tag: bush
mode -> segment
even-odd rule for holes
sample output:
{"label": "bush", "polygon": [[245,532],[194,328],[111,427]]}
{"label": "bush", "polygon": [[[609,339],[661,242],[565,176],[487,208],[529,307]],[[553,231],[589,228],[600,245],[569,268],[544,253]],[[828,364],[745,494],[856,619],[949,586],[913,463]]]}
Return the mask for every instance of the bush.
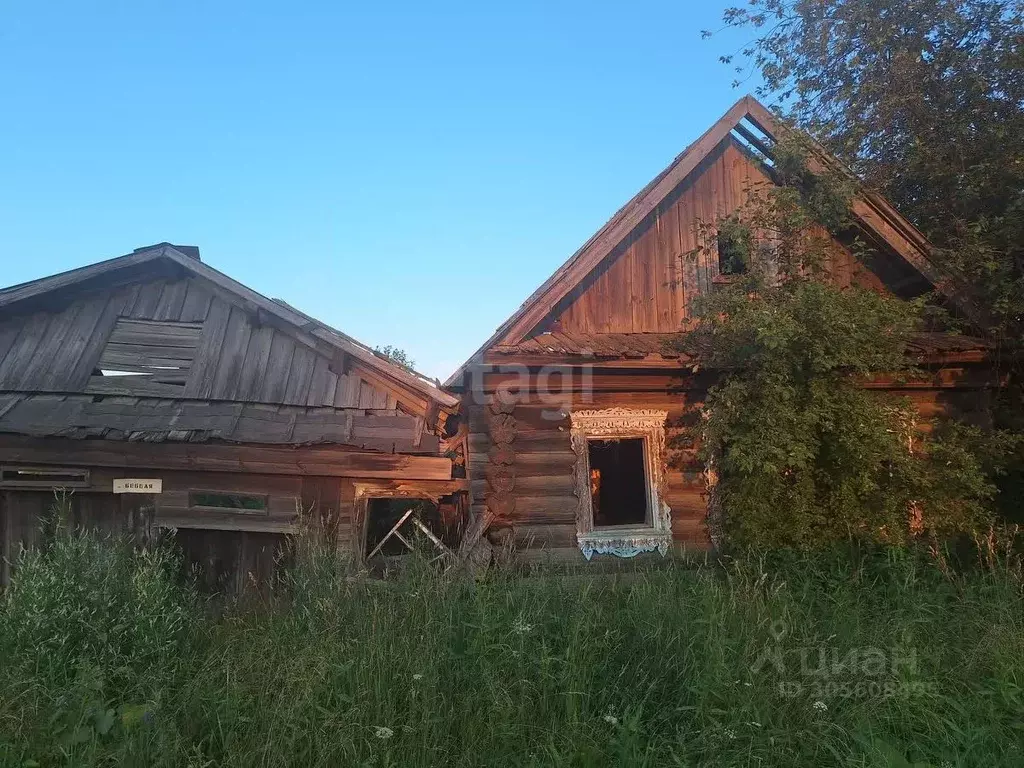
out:
{"label": "bush", "polygon": [[[705,253],[725,231],[733,244],[747,248],[743,273],[693,300],[692,327],[679,338],[678,346],[718,377],[702,403],[693,404],[684,437],[719,480],[710,497],[709,525],[716,545],[725,540],[737,547],[821,549],[854,539],[899,545],[920,535],[939,541],[976,535],[995,523],[995,470],[1014,447],[1014,436],[991,429],[987,435],[961,427],[939,430],[929,437],[913,403],[886,394],[870,384],[929,378],[914,367],[906,352],[915,332],[949,319],[922,299],[906,301],[837,276],[835,234],[849,225],[849,182],[807,172],[804,147],[781,144],[774,172],[782,184],[753,189],[745,206],[716,225],[700,224],[704,245],[693,254]],[[854,256],[870,255],[863,243],[851,244]]]}
{"label": "bush", "polygon": [[13,724],[14,737],[45,722],[52,747],[63,749],[109,733],[115,725],[140,719],[175,670],[180,656],[199,624],[194,592],[180,583],[179,560],[165,547],[138,551],[131,539],[58,530],[44,548],[25,551],[15,560],[11,585],[0,601],[0,653],[4,661],[0,673],[0,716]]}
{"label": "bush", "polygon": [[0,636],[7,658],[31,663],[37,672],[59,683],[84,665],[92,665],[109,675],[112,683],[121,683],[117,675],[135,677],[140,672],[147,674],[171,657],[196,618],[192,596],[178,584],[178,561],[164,548],[138,551],[131,540],[92,534],[59,534],[45,550],[27,550],[15,563],[15,577],[0,607]]}

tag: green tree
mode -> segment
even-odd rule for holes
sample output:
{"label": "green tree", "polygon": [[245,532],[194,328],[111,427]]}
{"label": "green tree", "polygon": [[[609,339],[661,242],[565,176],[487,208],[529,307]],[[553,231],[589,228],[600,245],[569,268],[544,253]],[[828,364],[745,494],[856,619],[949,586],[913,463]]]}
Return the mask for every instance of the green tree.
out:
{"label": "green tree", "polygon": [[[764,80],[758,94],[815,137],[915,222],[937,247],[935,258],[946,272],[958,278],[958,290],[971,292],[972,317],[1001,344],[1018,349],[1024,325],[1024,4],[1019,0],[753,0],[724,12],[725,26],[749,29],[754,37],[739,53],[737,84],[754,72]],[[733,54],[721,59],[735,64]]]}
{"label": "green tree", "polygon": [[[737,66],[737,86],[755,74],[762,79],[757,93],[782,115],[811,134],[920,227],[934,245],[932,259],[949,278],[974,331],[986,334],[996,345],[991,358],[1004,382],[994,412],[996,424],[1024,435],[1024,4],[1019,0],[751,0],[723,12],[724,26],[751,33],[747,44],[721,60]],[[1023,514],[1013,500],[1024,493],[1024,447],[1009,462],[997,461],[1002,515],[1021,522]]]}
{"label": "green tree", "polygon": [[714,478],[709,521],[714,538],[745,546],[816,548],[851,539],[903,544],[912,534],[944,538],[983,529],[991,524],[990,500],[995,491],[973,446],[979,432],[955,425],[927,437],[912,404],[864,387],[866,379],[914,376],[905,351],[908,340],[925,319],[925,301],[909,302],[865,288],[836,286],[830,276],[835,250],[832,233],[846,230],[851,188],[845,178],[818,177],[805,171],[800,146],[778,146],[773,172],[780,183],[751,188],[747,205],[726,218],[701,226],[707,258],[718,252],[723,241],[747,252],[738,257],[743,267],[731,280],[694,301],[695,329],[681,337],[680,345],[697,363],[721,374],[687,431]]}
{"label": "green tree", "polygon": [[374,351],[380,356],[409,370],[413,370],[415,365],[414,361],[405,350],[391,345],[382,346],[375,347]]}

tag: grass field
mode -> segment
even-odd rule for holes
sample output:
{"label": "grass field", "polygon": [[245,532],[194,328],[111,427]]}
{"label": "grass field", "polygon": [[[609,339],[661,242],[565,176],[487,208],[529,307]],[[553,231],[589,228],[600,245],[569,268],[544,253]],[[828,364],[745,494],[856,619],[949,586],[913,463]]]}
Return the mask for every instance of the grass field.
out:
{"label": "grass field", "polygon": [[823,558],[767,568],[758,557],[717,567],[677,564],[627,575],[553,574],[526,577],[497,574],[481,582],[439,579],[420,565],[392,583],[346,580],[328,556],[305,556],[271,597],[217,608],[175,583],[174,565],[163,552],[139,555],[116,543],[64,536],[46,553],[24,559],[0,610],[0,761],[4,765],[378,766],[477,765],[784,766],[1024,766],[1024,609],[1021,579],[1008,567],[949,576],[920,556],[884,552],[853,565],[848,558]]}

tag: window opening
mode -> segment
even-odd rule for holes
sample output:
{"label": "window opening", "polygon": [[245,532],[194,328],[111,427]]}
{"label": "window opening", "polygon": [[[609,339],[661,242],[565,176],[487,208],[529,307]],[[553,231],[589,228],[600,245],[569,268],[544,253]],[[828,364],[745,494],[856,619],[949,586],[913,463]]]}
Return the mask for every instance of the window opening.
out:
{"label": "window opening", "polygon": [[647,479],[645,469],[644,438],[626,438],[622,439],[588,439],[588,446],[593,524],[595,528],[644,525],[648,523]]}
{"label": "window opening", "polygon": [[[367,503],[366,542],[364,553],[367,559],[395,557],[405,555],[419,548],[435,560],[452,554],[453,541],[437,504],[424,499],[398,498],[370,498]],[[417,546],[423,539],[427,542],[426,547]]]}
{"label": "window opening", "polygon": [[600,410],[583,410],[570,412],[570,443],[576,458],[574,469],[574,488],[576,500],[577,543],[588,560],[596,553],[632,557],[642,552],[657,551],[666,555],[672,539],[671,510],[662,496],[666,464],[665,424],[668,412],[659,410],[611,408]]}
{"label": "window opening", "polygon": [[717,237],[717,243],[719,274],[724,275],[739,275],[747,272],[747,263],[749,256],[749,240],[731,227],[729,230],[719,230]]}
{"label": "window opening", "polygon": [[89,488],[89,470],[58,467],[29,467],[5,466],[0,469],[0,485],[7,487],[40,488],[44,489],[59,488]]}
{"label": "window opening", "polygon": [[207,508],[246,514],[266,514],[268,510],[268,497],[260,495],[237,494],[226,492],[194,491],[189,493],[189,507]]}

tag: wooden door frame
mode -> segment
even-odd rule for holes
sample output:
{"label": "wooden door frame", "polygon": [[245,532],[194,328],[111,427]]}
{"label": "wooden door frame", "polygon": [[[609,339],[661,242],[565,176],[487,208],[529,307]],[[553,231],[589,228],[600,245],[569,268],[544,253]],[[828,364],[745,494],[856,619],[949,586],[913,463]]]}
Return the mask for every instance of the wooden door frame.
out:
{"label": "wooden door frame", "polygon": [[374,499],[404,499],[428,501],[439,505],[441,497],[468,490],[468,480],[461,478],[456,480],[446,481],[391,481],[371,480],[357,481],[353,483],[354,495],[352,505],[352,526],[351,535],[352,549],[355,563],[360,566],[365,565],[365,557],[369,502]]}

